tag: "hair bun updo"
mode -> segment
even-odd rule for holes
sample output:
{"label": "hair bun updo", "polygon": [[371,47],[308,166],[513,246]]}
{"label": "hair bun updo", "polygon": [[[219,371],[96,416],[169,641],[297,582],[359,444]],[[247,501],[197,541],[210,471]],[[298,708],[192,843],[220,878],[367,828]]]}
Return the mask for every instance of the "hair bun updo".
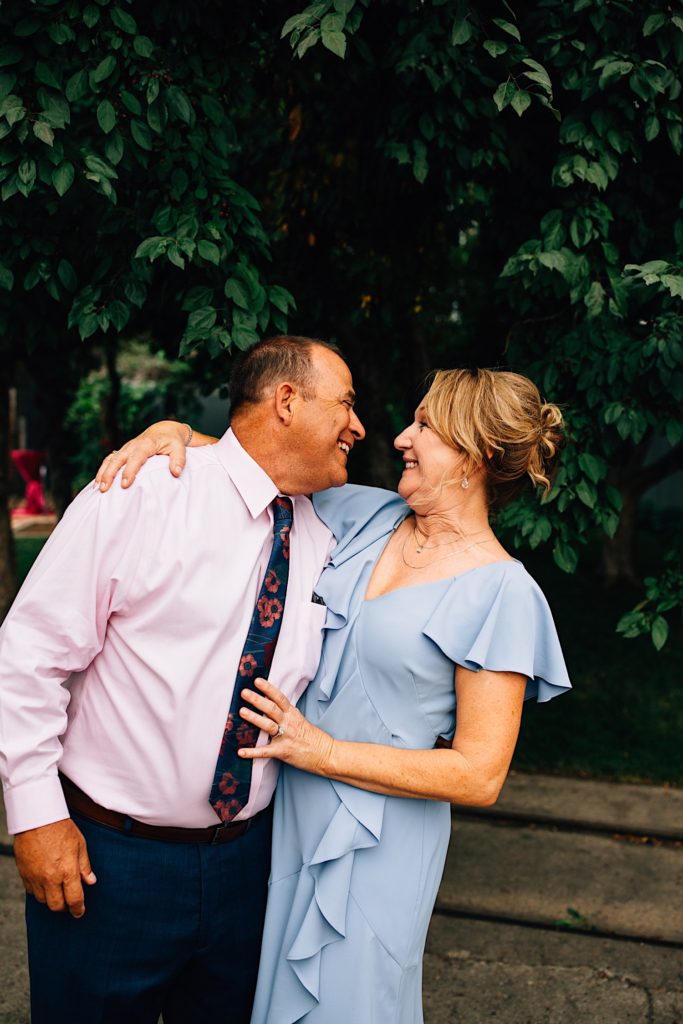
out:
{"label": "hair bun updo", "polygon": [[466,454],[464,472],[468,474],[484,468],[490,505],[500,507],[516,497],[530,483],[549,492],[553,472],[564,438],[562,413],[557,405],[543,402],[535,384],[524,375],[504,370],[478,369],[472,370],[456,369],[436,372],[424,402],[430,424],[443,441]]}
{"label": "hair bun updo", "polygon": [[560,409],[557,405],[550,403],[542,403],[539,412],[540,423],[538,445],[530,450],[527,471],[533,483],[538,486],[542,486],[546,492],[550,489],[552,472],[557,460],[557,456],[564,440],[563,425],[563,417]]}

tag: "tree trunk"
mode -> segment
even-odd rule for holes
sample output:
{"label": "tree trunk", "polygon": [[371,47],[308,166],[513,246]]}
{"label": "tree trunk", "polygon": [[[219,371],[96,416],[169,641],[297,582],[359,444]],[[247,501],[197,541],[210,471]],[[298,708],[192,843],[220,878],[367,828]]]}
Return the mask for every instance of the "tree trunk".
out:
{"label": "tree trunk", "polygon": [[17,584],[14,545],[10,519],[9,500],[10,464],[9,459],[10,440],[9,405],[9,382],[6,376],[0,372],[0,622],[4,618],[15,596]]}
{"label": "tree trunk", "polygon": [[622,491],[623,504],[619,526],[613,538],[605,540],[602,550],[602,572],[604,581],[607,586],[613,586],[619,583],[640,584],[636,561],[636,518],[639,495],[636,491]]}
{"label": "tree trunk", "polygon": [[79,368],[71,366],[66,359],[57,370],[51,359],[31,365],[31,372],[35,385],[35,401],[41,412],[45,440],[44,444],[49,470],[49,490],[58,518],[62,515],[72,498],[71,438],[65,426],[65,419],[74,396],[79,377]]}

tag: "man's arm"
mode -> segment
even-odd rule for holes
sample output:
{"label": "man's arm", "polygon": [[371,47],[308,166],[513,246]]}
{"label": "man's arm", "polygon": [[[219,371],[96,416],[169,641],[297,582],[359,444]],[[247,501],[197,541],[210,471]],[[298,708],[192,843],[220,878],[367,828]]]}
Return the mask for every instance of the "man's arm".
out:
{"label": "man's arm", "polygon": [[74,501],[37,560],[0,630],[0,774],[4,787],[9,831],[16,835],[15,856],[26,890],[57,911],[67,906],[76,917],[83,913],[82,881],[95,882],[81,833],[71,821],[57,774],[62,751],[60,739],[66,728],[70,692],[64,684],[71,674],[85,669],[102,648],[109,618],[120,607],[135,576],[145,540],[141,512],[146,490],[142,488],[129,496],[117,491],[105,496],[87,488]]}

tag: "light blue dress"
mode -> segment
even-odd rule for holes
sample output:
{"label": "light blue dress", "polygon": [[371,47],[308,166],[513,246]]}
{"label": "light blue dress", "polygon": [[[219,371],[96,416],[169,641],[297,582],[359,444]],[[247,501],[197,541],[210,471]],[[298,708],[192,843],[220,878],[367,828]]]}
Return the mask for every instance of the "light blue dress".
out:
{"label": "light blue dress", "polygon": [[[276,794],[271,880],[253,1024],[420,1024],[422,1020],[421,980],[423,949],[450,838],[450,806],[443,802],[383,796],[284,766]],[[392,533],[411,511],[401,498],[389,491],[348,485],[316,496],[315,509],[337,538],[331,564],[317,586],[328,607],[321,666],[298,706],[309,720],[337,738],[415,749],[432,748],[438,736],[453,737],[455,722],[454,666],[516,672],[528,676],[527,695],[545,702],[570,687],[554,624],[543,593],[518,561],[490,563],[456,577],[394,591],[367,602],[364,598],[372,569]]]}

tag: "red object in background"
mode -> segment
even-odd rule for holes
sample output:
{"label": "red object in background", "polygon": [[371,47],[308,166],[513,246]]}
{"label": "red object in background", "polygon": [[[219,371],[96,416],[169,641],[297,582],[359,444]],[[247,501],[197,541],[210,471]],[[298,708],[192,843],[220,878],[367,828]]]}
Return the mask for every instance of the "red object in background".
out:
{"label": "red object in background", "polygon": [[45,453],[33,450],[18,449],[10,451],[12,461],[25,482],[25,500],[23,504],[12,511],[12,517],[32,516],[49,514],[45,501],[43,489],[40,477],[41,469],[45,462]]}

